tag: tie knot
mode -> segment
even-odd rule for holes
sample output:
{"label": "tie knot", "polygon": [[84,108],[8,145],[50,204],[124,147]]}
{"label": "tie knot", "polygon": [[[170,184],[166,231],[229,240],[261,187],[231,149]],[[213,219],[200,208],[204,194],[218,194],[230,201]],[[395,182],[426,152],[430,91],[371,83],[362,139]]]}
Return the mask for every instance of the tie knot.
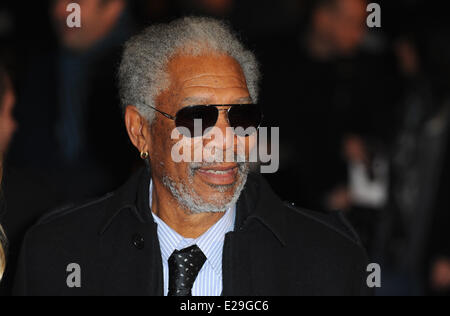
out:
{"label": "tie knot", "polygon": [[196,279],[206,260],[206,257],[198,246],[193,246],[179,251],[175,251],[169,258],[169,296],[192,296],[192,288]]}

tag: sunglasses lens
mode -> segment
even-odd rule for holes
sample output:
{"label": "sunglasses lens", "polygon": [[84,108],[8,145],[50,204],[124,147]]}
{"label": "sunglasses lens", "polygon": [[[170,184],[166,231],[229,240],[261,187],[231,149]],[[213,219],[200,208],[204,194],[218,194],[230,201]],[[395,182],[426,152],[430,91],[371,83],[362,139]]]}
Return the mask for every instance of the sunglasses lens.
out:
{"label": "sunglasses lens", "polygon": [[[249,136],[257,131],[262,121],[262,114],[261,110],[259,106],[254,104],[246,104],[232,107],[228,115],[229,120],[231,127],[235,128],[237,136]],[[251,131],[244,131],[250,128],[255,130]],[[238,128],[242,128],[243,130],[241,133]],[[249,132],[251,133],[244,133]]]}
{"label": "sunglasses lens", "polygon": [[[181,134],[188,137],[201,137],[208,128],[215,126],[218,118],[218,112],[217,108],[209,106],[193,106],[184,108],[177,113],[175,123]],[[195,129],[195,124],[196,120],[201,120],[202,130],[199,130],[200,134]],[[186,135],[187,131],[189,131],[190,135]]]}

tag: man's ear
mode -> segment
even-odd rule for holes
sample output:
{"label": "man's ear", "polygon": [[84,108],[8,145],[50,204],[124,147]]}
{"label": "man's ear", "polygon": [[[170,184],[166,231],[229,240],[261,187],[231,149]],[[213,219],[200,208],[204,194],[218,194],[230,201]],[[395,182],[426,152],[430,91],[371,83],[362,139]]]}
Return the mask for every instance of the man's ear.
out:
{"label": "man's ear", "polygon": [[140,152],[148,152],[151,147],[151,140],[149,128],[147,120],[139,113],[138,109],[134,106],[130,105],[126,107],[125,114],[125,123],[128,134],[130,139],[133,144],[138,150]]}

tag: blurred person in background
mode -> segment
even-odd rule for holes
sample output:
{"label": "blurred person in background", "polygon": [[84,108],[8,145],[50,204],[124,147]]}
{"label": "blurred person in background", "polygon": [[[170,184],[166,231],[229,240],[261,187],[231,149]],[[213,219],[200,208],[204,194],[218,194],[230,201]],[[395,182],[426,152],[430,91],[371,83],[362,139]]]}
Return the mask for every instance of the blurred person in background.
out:
{"label": "blurred person in background", "polygon": [[68,27],[67,22],[68,13],[67,8],[73,1],[65,0],[52,0],[51,15],[56,32],[63,47],[73,52],[86,52],[93,48],[110,35],[110,34],[116,26],[125,10],[126,6],[126,1],[122,0],[99,0],[89,1],[85,0],[77,1],[81,8],[81,28],[76,27],[72,28]]}
{"label": "blurred person in background", "polygon": [[361,47],[363,41],[367,31],[365,26],[367,1],[363,0],[320,0],[313,3],[310,9],[312,12],[310,19],[309,29],[304,40],[306,41],[307,49],[312,57],[319,60],[328,60],[342,57],[355,55]]}
{"label": "blurred person in background", "polygon": [[16,167],[36,169],[50,176],[55,185],[62,188],[62,193],[67,202],[87,198],[97,193],[110,190],[126,179],[132,167],[133,160],[129,144],[121,118],[121,112],[115,86],[115,68],[120,58],[121,46],[133,32],[134,25],[125,0],[82,0],[77,2],[81,8],[81,28],[70,28],[67,24],[69,0],[53,0],[50,13],[58,41],[57,47],[37,47],[31,50],[18,86],[18,100],[16,116],[21,127],[13,141],[8,161]]}
{"label": "blurred person in background", "polygon": [[380,249],[386,270],[386,282],[382,294],[410,295],[437,294],[448,291],[449,251],[448,241],[450,237],[448,233],[450,225],[448,197],[449,179],[449,146],[450,80],[450,62],[449,57],[450,47],[445,39],[448,35],[448,28],[434,27],[421,32],[416,36],[403,36],[396,41],[395,48],[399,63],[399,69],[402,75],[399,87],[402,97],[398,106],[398,127],[392,146],[392,176],[389,206],[383,217],[383,224],[380,231]]}
{"label": "blurred person in background", "polygon": [[[7,236],[9,241],[8,258],[8,266],[3,275],[3,279],[0,285],[0,296],[11,295],[11,287],[15,271],[18,254],[25,231],[39,219],[46,211],[60,203],[58,191],[53,189],[46,177],[27,170],[18,170],[10,167],[6,164],[3,164],[3,159],[7,157],[9,145],[14,133],[18,127],[13,115],[13,111],[15,102],[15,95],[11,79],[7,72],[5,67],[0,64],[0,158],[0,169],[2,177],[2,184],[0,188],[0,220],[3,235],[0,239],[4,244]],[[4,262],[5,248],[3,248],[3,252],[0,251],[0,260]]]}
{"label": "blurred person in background", "polygon": [[[272,58],[289,62],[272,63],[275,68],[266,69],[277,81],[266,79],[264,85],[271,88],[265,90],[264,101],[270,111],[270,104],[286,104],[290,107],[285,111],[271,114],[272,121],[269,125],[280,126],[283,133],[281,148],[281,167],[279,173],[268,178],[275,183],[279,184],[280,194],[299,203],[316,209],[333,210],[348,210],[354,205],[354,196],[358,195],[358,201],[371,207],[375,204],[382,205],[385,198],[384,187],[383,170],[379,170],[379,179],[372,181],[374,160],[380,160],[383,134],[389,128],[389,122],[385,118],[390,103],[384,101],[389,95],[384,85],[388,83],[383,65],[384,57],[368,48],[365,42],[369,32],[366,25],[367,11],[367,0],[321,0],[309,2],[305,8],[306,18],[296,39],[282,38],[283,43],[271,44],[274,54]],[[368,192],[353,193],[351,179],[353,174],[357,174],[367,185]],[[287,185],[284,179],[290,174],[297,174],[298,186]],[[290,92],[280,94],[281,89]]]}

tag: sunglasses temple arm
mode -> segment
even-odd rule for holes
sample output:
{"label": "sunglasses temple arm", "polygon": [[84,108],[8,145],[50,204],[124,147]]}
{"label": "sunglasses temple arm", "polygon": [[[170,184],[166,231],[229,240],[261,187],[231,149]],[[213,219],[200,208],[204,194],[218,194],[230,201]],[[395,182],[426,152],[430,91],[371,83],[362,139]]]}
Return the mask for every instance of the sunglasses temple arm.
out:
{"label": "sunglasses temple arm", "polygon": [[167,118],[172,120],[175,121],[176,119],[176,118],[168,114],[157,110],[158,112]]}
{"label": "sunglasses temple arm", "polygon": [[152,106],[148,105],[146,105],[167,118],[175,121],[176,119],[175,117],[167,113],[163,112]]}

